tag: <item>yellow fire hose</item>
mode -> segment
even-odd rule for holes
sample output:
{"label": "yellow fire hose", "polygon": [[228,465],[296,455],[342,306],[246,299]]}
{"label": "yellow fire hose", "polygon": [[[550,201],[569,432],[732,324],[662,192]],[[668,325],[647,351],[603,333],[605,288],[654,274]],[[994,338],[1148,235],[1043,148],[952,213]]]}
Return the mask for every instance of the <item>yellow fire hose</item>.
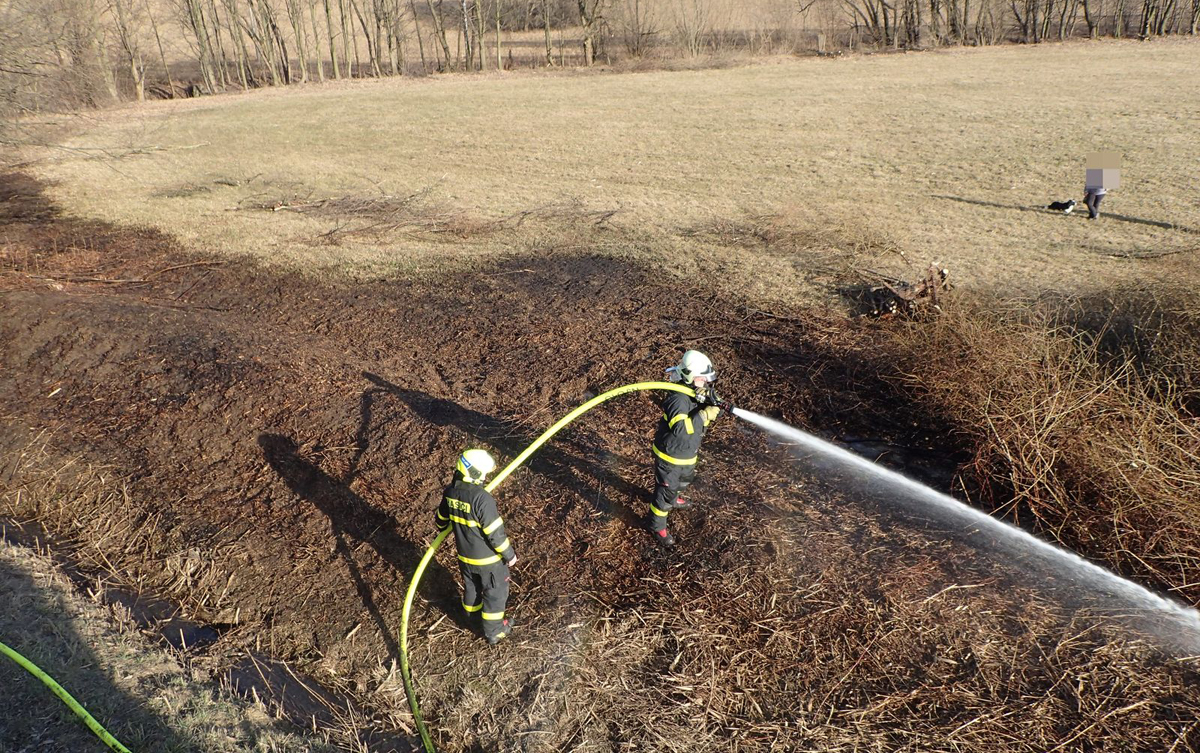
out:
{"label": "yellow fire hose", "polygon": [[119,753],[131,753],[125,747],[91,716],[89,712],[81,705],[57,682],[38,667],[12,648],[0,642],[0,652],[7,656],[42,682],[72,710],[89,728],[98,737],[113,750]]}
{"label": "yellow fire hose", "polygon": [[[693,397],[696,393],[690,388],[677,384],[662,382],[644,382],[626,385],[600,394],[577,407],[552,426],[525,449],[489,483],[484,487],[488,492],[492,491],[546,442],[571,422],[594,407],[615,397],[632,392],[658,390],[681,392]],[[429,753],[435,753],[433,743],[420,711],[409,666],[407,642],[409,619],[413,600],[426,567],[451,530],[447,528],[436,537],[416,567],[404,601],[400,634],[400,655],[402,676],[407,697],[425,749]]]}

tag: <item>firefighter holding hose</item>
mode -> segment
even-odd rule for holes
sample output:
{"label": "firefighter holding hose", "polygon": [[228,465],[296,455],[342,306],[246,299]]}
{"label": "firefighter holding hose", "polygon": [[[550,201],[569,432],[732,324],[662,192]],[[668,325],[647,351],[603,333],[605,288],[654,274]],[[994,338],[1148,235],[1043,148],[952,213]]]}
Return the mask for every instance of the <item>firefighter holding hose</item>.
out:
{"label": "firefighter holding hose", "polygon": [[709,358],[697,350],[687,350],[678,365],[667,370],[673,380],[695,389],[695,398],[680,392],[667,392],[661,403],[663,413],[651,448],[653,453],[656,485],[647,520],[647,526],[656,542],[665,547],[672,547],[676,541],[667,526],[667,518],[671,510],[690,507],[690,503],[680,495],[694,480],[698,453],[706,432],[721,412],[720,401],[712,387],[717,376]]}
{"label": "firefighter holding hose", "polygon": [[509,568],[516,563],[517,557],[507,535],[494,498],[483,486],[486,476],[495,470],[496,464],[490,453],[480,449],[467,449],[458,459],[453,480],[445,490],[436,515],[436,525],[440,531],[452,526],[463,580],[462,606],[469,616],[476,613],[481,615],[484,635],[490,645],[495,645],[512,632],[511,620],[505,617],[505,608],[509,592]]}

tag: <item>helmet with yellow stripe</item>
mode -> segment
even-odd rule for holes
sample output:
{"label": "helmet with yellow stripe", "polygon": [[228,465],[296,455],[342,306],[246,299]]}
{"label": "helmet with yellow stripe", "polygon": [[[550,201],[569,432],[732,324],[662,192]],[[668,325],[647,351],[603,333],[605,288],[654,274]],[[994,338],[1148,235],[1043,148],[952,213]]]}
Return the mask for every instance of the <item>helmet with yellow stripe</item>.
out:
{"label": "helmet with yellow stripe", "polygon": [[457,462],[456,469],[463,479],[471,483],[482,484],[487,475],[494,471],[496,466],[495,460],[487,451],[480,449],[468,449],[462,453]]}

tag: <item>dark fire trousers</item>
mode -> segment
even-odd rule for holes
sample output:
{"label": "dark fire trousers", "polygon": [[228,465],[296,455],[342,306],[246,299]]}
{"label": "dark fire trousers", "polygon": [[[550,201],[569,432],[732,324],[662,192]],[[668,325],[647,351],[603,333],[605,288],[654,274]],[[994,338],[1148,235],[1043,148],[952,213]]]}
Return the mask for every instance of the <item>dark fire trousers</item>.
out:
{"label": "dark fire trousers", "polygon": [[687,488],[695,478],[695,465],[675,465],[656,456],[655,463],[656,488],[653,502],[650,507],[650,528],[655,532],[667,529],[667,518],[671,510],[677,507],[676,500],[681,492]]}
{"label": "dark fire trousers", "polygon": [[469,614],[481,611],[484,636],[488,638],[494,638],[505,631],[504,615],[506,603],[509,595],[509,567],[503,562],[484,566],[472,565],[460,562],[460,569],[463,580],[463,608]]}

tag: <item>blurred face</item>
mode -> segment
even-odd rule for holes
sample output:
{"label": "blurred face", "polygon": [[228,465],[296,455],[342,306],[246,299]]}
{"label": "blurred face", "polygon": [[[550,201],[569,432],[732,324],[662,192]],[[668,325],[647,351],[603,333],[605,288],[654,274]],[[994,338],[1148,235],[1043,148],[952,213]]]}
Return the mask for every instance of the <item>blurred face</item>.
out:
{"label": "blurred face", "polygon": [[693,378],[692,383],[694,387],[699,388],[705,387],[710,384],[710,380],[703,376],[697,376]]}

